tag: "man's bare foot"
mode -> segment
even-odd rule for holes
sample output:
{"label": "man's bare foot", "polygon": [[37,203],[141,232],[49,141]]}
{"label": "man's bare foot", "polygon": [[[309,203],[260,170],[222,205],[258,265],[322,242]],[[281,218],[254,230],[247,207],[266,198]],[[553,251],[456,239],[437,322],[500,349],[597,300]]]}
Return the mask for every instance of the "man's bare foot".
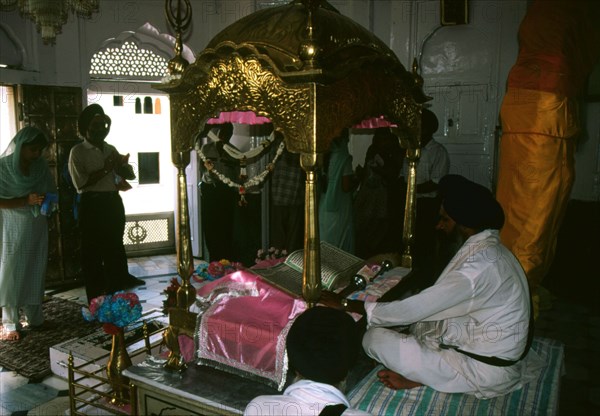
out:
{"label": "man's bare foot", "polygon": [[384,384],[388,388],[396,390],[405,389],[411,389],[417,387],[422,386],[422,384],[408,379],[399,374],[387,369],[386,370],[382,370],[377,373],[380,382]]}
{"label": "man's bare foot", "polygon": [[16,341],[20,340],[21,337],[19,332],[15,330],[16,331],[8,331],[3,328],[0,332],[0,340],[3,341]]}

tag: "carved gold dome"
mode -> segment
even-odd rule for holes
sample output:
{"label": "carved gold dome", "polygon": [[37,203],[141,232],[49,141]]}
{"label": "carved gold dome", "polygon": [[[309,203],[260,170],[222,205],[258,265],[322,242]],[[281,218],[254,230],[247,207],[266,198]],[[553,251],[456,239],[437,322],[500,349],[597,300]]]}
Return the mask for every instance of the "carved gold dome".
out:
{"label": "carved gold dome", "polygon": [[[312,9],[299,0],[283,6],[260,10],[234,23],[215,36],[206,48],[215,51],[228,46],[239,49],[243,45],[270,58],[274,65],[274,69],[283,77],[299,76],[303,70],[319,79],[320,68],[326,76],[340,77],[356,68],[366,64],[384,65],[404,72],[404,68],[390,49],[371,32],[347,17],[342,15],[326,2],[314,4]],[[311,73],[311,69],[318,70]]]}
{"label": "carved gold dome", "polygon": [[221,111],[251,111],[271,119],[275,128],[283,133],[289,150],[304,153],[324,153],[328,148],[331,141],[345,127],[350,127],[366,119],[383,116],[396,125],[409,136],[418,136],[420,104],[427,99],[422,93],[419,77],[407,71],[390,49],[372,33],[360,25],[341,14],[326,2],[303,0],[296,0],[286,5],[259,10],[237,21],[216,35],[197,57],[195,62],[187,67],[180,78],[160,87],[171,95],[176,149],[191,149],[193,133],[200,131],[208,118],[217,116]]}

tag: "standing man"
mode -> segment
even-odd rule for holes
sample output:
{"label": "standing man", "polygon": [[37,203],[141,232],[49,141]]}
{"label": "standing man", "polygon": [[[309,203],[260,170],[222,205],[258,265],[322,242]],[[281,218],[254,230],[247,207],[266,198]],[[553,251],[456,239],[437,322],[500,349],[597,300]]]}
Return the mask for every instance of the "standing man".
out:
{"label": "standing man", "polygon": [[[451,180],[445,181],[439,222],[437,228],[461,242],[459,250],[446,267],[434,285],[406,299],[390,302],[364,302],[342,299],[333,292],[324,292],[322,302],[330,306],[365,314],[369,328],[363,339],[363,346],[367,354],[385,366],[378,374],[380,381],[390,388],[403,389],[426,385],[441,392],[472,394],[479,398],[490,398],[508,393],[521,387],[536,376],[535,371],[543,365],[535,353],[528,353],[533,333],[528,285],[523,269],[513,254],[500,243],[499,231],[504,221],[503,210],[487,188],[453,174]],[[406,326],[405,331],[397,331],[397,326]]]}
{"label": "standing man", "polygon": [[77,191],[81,196],[81,203],[79,215],[82,243],[82,268],[88,301],[95,297],[144,284],[143,280],[137,279],[129,274],[127,260],[123,242],[123,237],[125,226],[125,211],[117,186],[117,173],[126,179],[132,179],[136,177],[127,176],[123,171],[130,167],[128,163],[129,155],[120,155],[116,148],[104,141],[110,130],[111,121],[99,104],[92,104],[83,110],[78,120],[79,132],[85,141],[72,148],[69,159],[69,172]]}
{"label": "standing man", "polygon": [[517,257],[523,266],[531,289],[536,313],[540,302],[541,284],[550,269],[555,254],[557,239],[575,179],[575,151],[582,128],[579,112],[588,77],[600,58],[600,26],[597,21],[600,14],[600,2],[591,0],[570,1],[566,0],[552,1],[535,0],[529,2],[528,10],[519,28],[519,55],[508,76],[507,89],[501,105],[502,137],[500,141],[497,198],[506,211],[506,224],[501,233],[502,241]]}
{"label": "standing man", "polygon": [[[226,178],[237,181],[239,177],[239,163],[224,150],[224,145],[230,142],[233,134],[233,123],[224,123],[220,125],[205,125],[205,131],[199,137],[207,136],[212,140],[201,146],[201,152],[210,163],[210,170],[206,163],[200,167],[201,180],[200,184],[201,202],[201,217],[203,233],[203,237],[207,247],[210,261],[218,261],[222,259],[234,258],[239,261],[234,252],[234,213],[239,197],[236,192],[219,178],[214,172],[217,171]],[[211,132],[215,128],[217,133]]]}
{"label": "standing man", "polygon": [[[270,231],[270,246],[290,252],[303,248],[304,236],[304,209],[305,187],[305,174],[300,165],[299,154],[291,153],[285,148],[272,173],[271,184]],[[277,131],[275,135],[282,136]]]}

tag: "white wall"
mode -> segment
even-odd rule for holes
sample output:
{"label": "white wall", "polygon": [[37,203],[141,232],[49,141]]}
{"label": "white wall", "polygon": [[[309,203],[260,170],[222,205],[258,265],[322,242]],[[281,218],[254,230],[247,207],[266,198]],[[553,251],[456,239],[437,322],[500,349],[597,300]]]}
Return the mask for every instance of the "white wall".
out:
{"label": "white wall", "polygon": [[[527,6],[527,0],[469,0],[470,21],[468,25],[439,28],[439,0],[330,0],[331,5],[372,31],[389,45],[409,70],[415,57],[419,59],[427,93],[436,98],[431,104],[443,127],[435,137],[447,146],[451,155],[452,171],[460,173],[490,187],[494,177],[495,140],[494,136],[508,72],[518,53],[517,30]],[[30,21],[21,18],[17,12],[0,12],[0,25],[7,27],[22,44],[25,51],[25,72],[0,68],[0,82],[76,86],[87,89],[90,56],[107,40],[127,30],[132,31],[148,22],[162,33],[169,32],[162,0],[140,0],[134,1],[100,0],[100,10],[90,21],[70,18],[54,46],[44,46]],[[257,3],[253,0],[192,1],[193,23],[185,41],[195,53],[200,52],[214,35],[238,19],[254,11]],[[598,180],[599,170],[598,105],[583,108],[589,130],[577,153],[577,178],[572,197],[588,200],[600,200]],[[355,155],[355,163],[362,163],[363,155]],[[449,117],[453,123],[452,127],[447,126]],[[363,146],[355,146],[360,153]]]}

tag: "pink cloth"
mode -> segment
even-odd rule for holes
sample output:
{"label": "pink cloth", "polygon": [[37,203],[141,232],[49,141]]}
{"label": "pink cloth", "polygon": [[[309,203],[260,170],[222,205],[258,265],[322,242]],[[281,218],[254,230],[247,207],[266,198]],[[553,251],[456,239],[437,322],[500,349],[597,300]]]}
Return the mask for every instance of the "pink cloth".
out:
{"label": "pink cloth", "polygon": [[[257,116],[253,111],[232,111],[230,112],[221,112],[217,118],[211,118],[207,120],[207,124],[221,124],[229,122],[233,123],[253,125],[271,123],[271,119],[261,116]],[[384,116],[380,116],[364,120],[360,123],[352,127],[356,129],[370,129],[384,127],[395,127],[396,125],[391,123],[384,118]]]}
{"label": "pink cloth", "polygon": [[285,354],[285,339],[294,318],[305,310],[307,306],[303,299],[296,298],[266,283],[258,276],[245,269],[225,276],[198,289],[198,297],[205,298],[222,292],[203,313],[197,335],[197,357],[203,363],[221,368],[239,370],[234,372],[241,372],[264,378],[280,389],[284,386],[287,369],[287,358]]}
{"label": "pink cloth", "polygon": [[355,129],[371,129],[385,127],[396,127],[396,125],[391,123],[382,116],[378,116],[380,117],[375,117],[361,121],[362,122],[352,127]]}
{"label": "pink cloth", "polygon": [[256,263],[254,266],[250,267],[252,269],[259,269],[272,267],[285,261],[285,257],[281,257],[283,258],[272,259],[268,259],[262,260]]}
{"label": "pink cloth", "polygon": [[192,338],[183,334],[178,336],[178,340],[180,348],[181,355],[186,363],[194,361],[195,357],[195,349],[194,342]]}
{"label": "pink cloth", "polygon": [[234,111],[230,112],[221,112],[218,118],[211,118],[207,120],[207,124],[221,124],[229,122],[233,123],[253,125],[271,123],[271,119],[261,116],[257,116],[254,112],[250,111]]}

